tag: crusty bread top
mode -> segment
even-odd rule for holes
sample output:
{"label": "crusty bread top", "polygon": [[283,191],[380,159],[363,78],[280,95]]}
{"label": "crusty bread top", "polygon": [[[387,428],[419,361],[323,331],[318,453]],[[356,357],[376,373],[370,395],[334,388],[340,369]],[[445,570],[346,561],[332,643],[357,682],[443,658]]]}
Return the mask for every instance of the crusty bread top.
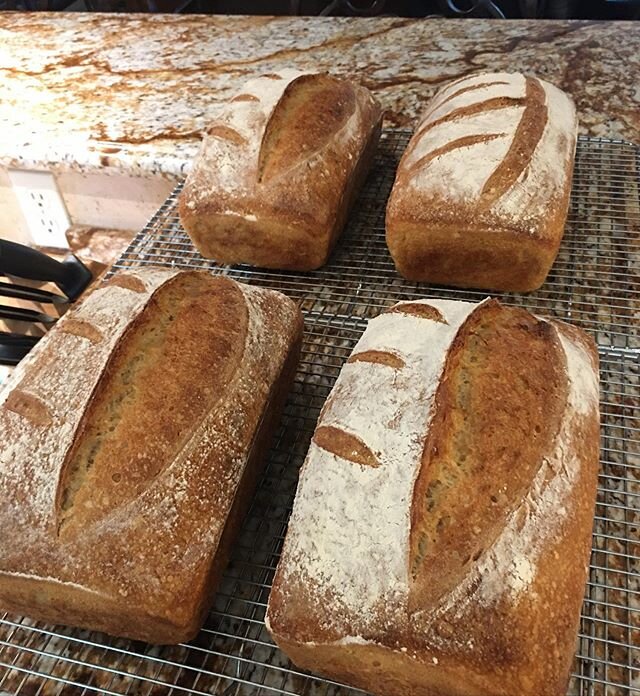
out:
{"label": "crusty bread top", "polygon": [[476,228],[485,220],[517,221],[516,227],[541,238],[557,233],[553,225],[541,225],[538,220],[553,218],[554,202],[566,195],[565,188],[571,177],[577,130],[576,108],[568,95],[546,81],[516,73],[486,73],[460,79],[448,85],[436,94],[418,126],[398,169],[396,186],[389,205],[389,215],[402,219],[449,221],[461,229],[473,222]]}
{"label": "crusty bread top", "polygon": [[285,70],[250,80],[241,92],[224,105],[208,128],[181,197],[181,216],[187,217],[194,211],[247,216],[251,220],[261,209],[295,217],[324,218],[335,208],[346,178],[362,152],[371,132],[381,118],[381,108],[367,89],[326,74],[307,74],[294,70]]}
{"label": "crusty bread top", "polygon": [[20,365],[0,394],[0,428],[4,441],[0,453],[0,525],[8,531],[0,545],[0,574],[43,579],[136,604],[155,616],[165,612],[190,618],[218,542],[261,415],[299,327],[299,311],[293,302],[277,292],[247,286],[202,271],[181,272],[171,269],[136,269],[113,277],[67,314]]}
{"label": "crusty bread top", "polygon": [[[377,643],[410,652],[431,648],[467,652],[466,641],[492,632],[497,635],[474,652],[486,660],[506,659],[495,654],[495,640],[512,619],[504,608],[528,601],[526,595],[545,574],[539,558],[564,540],[560,529],[591,510],[593,489],[576,482],[582,477],[594,482],[597,467],[598,387],[596,348],[583,332],[558,322],[539,319],[519,308],[505,308],[492,299],[479,305],[443,300],[402,302],[371,321],[341,373],[321,415],[302,473],[268,612],[268,620],[277,637],[292,641],[327,643]],[[580,582],[580,573],[565,572],[585,565],[583,538],[556,565],[557,592],[565,592],[564,582]],[[503,628],[483,624],[482,608],[503,607],[503,612],[494,615]],[[466,619],[475,624],[462,631]]]}

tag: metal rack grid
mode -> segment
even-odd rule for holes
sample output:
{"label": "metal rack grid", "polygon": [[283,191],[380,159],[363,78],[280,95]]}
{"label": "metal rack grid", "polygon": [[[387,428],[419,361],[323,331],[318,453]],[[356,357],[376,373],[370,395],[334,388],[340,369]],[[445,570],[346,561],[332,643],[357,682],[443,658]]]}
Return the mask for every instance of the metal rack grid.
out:
{"label": "metal rack grid", "polygon": [[[300,367],[261,480],[209,618],[197,638],[187,645],[159,647],[68,628],[48,626],[23,618],[0,614],[0,693],[41,694],[176,694],[350,696],[363,693],[300,672],[273,644],[263,624],[267,598],[296,488],[298,469],[304,458],[317,417],[343,363],[371,317],[399,298],[434,297],[479,300],[487,293],[434,287],[406,282],[395,273],[384,240],[384,208],[398,159],[410,135],[407,131],[385,131],[375,165],[331,261],[324,269],[308,274],[261,270],[243,266],[221,267],[198,256],[180,225],[176,210],[177,188],[116,264],[117,269],[146,264],[209,269],[243,281],[279,289],[298,300],[305,315],[305,337]],[[615,696],[640,692],[640,344],[638,336],[638,239],[640,231],[640,149],[621,141],[581,138],[578,146],[570,215],[560,254],[543,289],[529,295],[497,294],[506,302],[575,322],[594,335],[599,345],[601,361],[602,454],[590,574],[583,606],[574,672],[569,691],[570,696]]]}

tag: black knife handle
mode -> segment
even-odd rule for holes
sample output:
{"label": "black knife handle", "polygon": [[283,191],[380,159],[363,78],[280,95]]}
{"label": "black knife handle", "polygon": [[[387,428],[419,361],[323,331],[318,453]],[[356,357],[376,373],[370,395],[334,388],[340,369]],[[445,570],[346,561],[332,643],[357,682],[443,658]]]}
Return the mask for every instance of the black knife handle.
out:
{"label": "black knife handle", "polygon": [[69,301],[66,296],[60,295],[36,288],[29,287],[17,284],[0,282],[0,297],[8,297],[55,305],[60,304],[65,304]]}
{"label": "black knife handle", "polygon": [[15,366],[26,356],[30,349],[36,345],[40,337],[34,336],[30,336],[8,332],[0,331],[0,364]]}
{"label": "black knife handle", "polygon": [[17,307],[13,307],[0,305],[0,318],[18,321],[47,324],[53,324],[57,319],[55,317],[33,310]]}
{"label": "black knife handle", "polygon": [[63,291],[70,301],[75,300],[89,284],[92,278],[91,273],[80,260],[71,254],[62,262],[55,260],[43,253],[27,246],[6,240],[0,240],[0,274],[16,276],[28,279],[53,282]]}

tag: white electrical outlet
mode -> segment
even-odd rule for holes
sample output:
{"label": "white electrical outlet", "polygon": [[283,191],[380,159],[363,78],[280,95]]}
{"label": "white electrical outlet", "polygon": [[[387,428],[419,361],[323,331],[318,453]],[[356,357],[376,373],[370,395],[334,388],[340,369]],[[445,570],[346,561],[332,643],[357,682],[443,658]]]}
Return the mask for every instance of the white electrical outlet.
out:
{"label": "white electrical outlet", "polygon": [[27,223],[31,240],[34,244],[39,246],[64,249],[68,247],[65,234],[71,224],[64,202],[58,188],[53,174],[46,172],[9,169],[8,175],[18,202]]}

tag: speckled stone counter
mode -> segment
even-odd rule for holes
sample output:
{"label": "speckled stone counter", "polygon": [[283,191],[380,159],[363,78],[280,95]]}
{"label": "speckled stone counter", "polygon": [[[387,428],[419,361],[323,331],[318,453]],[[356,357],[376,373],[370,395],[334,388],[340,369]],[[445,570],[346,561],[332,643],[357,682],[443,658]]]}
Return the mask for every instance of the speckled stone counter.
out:
{"label": "speckled stone counter", "polygon": [[84,171],[113,170],[135,175],[177,177],[182,174],[196,151],[200,134],[220,102],[236,90],[248,76],[292,66],[304,70],[326,70],[356,78],[377,93],[387,111],[387,125],[412,125],[429,97],[442,83],[478,70],[518,70],[534,72],[570,92],[578,105],[582,133],[640,141],[640,23],[460,20],[228,17],[147,15],[34,14],[0,14],[0,166]]}

